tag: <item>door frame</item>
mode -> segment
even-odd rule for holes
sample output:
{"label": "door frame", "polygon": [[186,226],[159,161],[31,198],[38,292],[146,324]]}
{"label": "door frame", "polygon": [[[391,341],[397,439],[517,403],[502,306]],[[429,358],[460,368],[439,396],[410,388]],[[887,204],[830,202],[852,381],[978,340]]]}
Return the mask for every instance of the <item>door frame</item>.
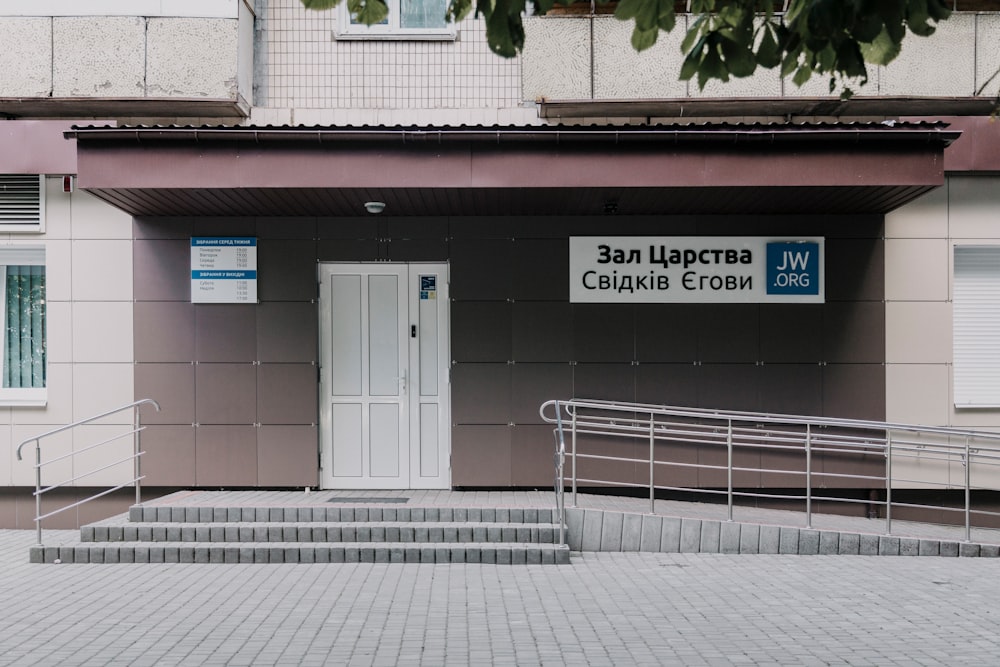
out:
{"label": "door frame", "polygon": [[[406,311],[401,319],[405,319],[404,331],[409,334],[413,325],[418,327],[418,337],[407,336],[408,344],[399,346],[406,352],[407,386],[405,401],[407,406],[408,482],[391,488],[426,489],[447,489],[451,487],[450,301],[449,292],[449,263],[443,262],[320,262],[316,270],[319,293],[319,325],[318,329],[319,361],[319,484],[322,489],[357,489],[390,488],[370,483],[371,477],[362,477],[357,485],[345,484],[346,478],[334,478],[332,472],[333,455],[332,406],[329,384],[330,344],[328,323],[333,315],[327,276],[334,275],[329,269],[356,270],[363,276],[387,267],[406,267]],[[437,335],[436,356],[437,396],[424,398],[420,390],[421,368],[420,303],[420,274],[437,274]],[[438,405],[436,427],[438,442],[436,453],[439,474],[434,477],[421,475],[421,406],[432,402]]]}

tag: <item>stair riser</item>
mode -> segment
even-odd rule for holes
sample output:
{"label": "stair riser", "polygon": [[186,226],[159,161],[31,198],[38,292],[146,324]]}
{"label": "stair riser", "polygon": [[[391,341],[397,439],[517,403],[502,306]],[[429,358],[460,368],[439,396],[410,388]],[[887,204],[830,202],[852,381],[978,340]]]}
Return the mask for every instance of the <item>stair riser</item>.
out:
{"label": "stair riser", "polygon": [[145,522],[213,523],[282,522],[294,523],[313,522],[452,522],[521,523],[552,523],[555,519],[554,509],[436,508],[373,507],[369,508],[311,507],[287,508],[246,508],[234,507],[226,508],[198,507],[132,507],[129,511],[129,520],[134,523]]}
{"label": "stair riser", "polygon": [[533,524],[498,526],[452,526],[429,528],[418,525],[383,526],[377,525],[363,526],[324,526],[320,527],[286,526],[166,526],[151,527],[137,526],[87,526],[81,529],[81,542],[302,542],[360,542],[449,543],[484,542],[497,543],[556,543],[559,537],[558,527]]}
{"label": "stair riser", "polygon": [[75,563],[168,563],[217,564],[336,563],[472,563],[495,564],[569,564],[569,549],[564,546],[517,547],[443,546],[368,546],[355,544],[348,546],[327,546],[297,545],[275,546],[224,546],[220,545],[200,546],[118,546],[32,547],[30,554],[31,563],[54,563],[58,559],[62,564]]}

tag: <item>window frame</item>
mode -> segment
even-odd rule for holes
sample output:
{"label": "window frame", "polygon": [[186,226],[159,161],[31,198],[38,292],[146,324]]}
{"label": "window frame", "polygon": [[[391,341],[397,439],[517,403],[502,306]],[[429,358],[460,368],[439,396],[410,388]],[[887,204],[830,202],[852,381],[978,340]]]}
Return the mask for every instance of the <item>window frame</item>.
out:
{"label": "window frame", "polygon": [[[3,296],[0,309],[0,351],[6,351],[7,316],[6,297],[6,266],[42,266],[47,277],[47,267],[45,245],[33,244],[31,245],[0,245],[0,292]],[[46,387],[3,387],[0,382],[0,407],[43,407],[47,405],[48,387],[48,302],[47,291],[48,285],[46,281],[43,303],[45,310],[43,339],[45,348],[44,358]],[[4,354],[0,362],[0,372],[6,360]]]}
{"label": "window frame", "polygon": [[399,25],[401,13],[399,4],[404,0],[385,0],[389,11],[386,23],[369,26],[352,23],[346,0],[337,5],[338,17],[336,36],[337,40],[386,40],[403,41],[407,40],[420,41],[454,41],[458,39],[458,32],[456,26],[450,22],[446,22],[443,28],[404,28]]}

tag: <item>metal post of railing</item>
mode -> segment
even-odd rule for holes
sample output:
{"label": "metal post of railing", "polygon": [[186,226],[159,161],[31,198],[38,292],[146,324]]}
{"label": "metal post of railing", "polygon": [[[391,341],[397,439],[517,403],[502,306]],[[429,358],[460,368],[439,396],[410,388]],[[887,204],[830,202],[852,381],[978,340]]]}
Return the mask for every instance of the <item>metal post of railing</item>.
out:
{"label": "metal post of railing", "polygon": [[733,433],[732,418],[726,421],[728,425],[727,430],[727,513],[728,521],[733,521]]}
{"label": "metal post of railing", "polygon": [[573,507],[578,507],[577,490],[577,426],[576,409],[572,409],[571,431],[572,449],[572,485]]}
{"label": "metal post of railing", "polygon": [[556,447],[555,458],[556,472],[555,477],[558,519],[559,523],[559,544],[565,544],[565,475],[564,467],[565,451],[565,442],[560,403],[557,399],[555,405],[557,430],[556,431]]}
{"label": "metal post of railing", "polygon": [[650,487],[649,492],[650,510],[650,514],[655,514],[655,482],[654,478],[655,456],[655,428],[654,415],[651,411],[650,415],[649,434],[649,456],[650,460],[649,467],[649,481]]}
{"label": "metal post of railing", "polygon": [[140,421],[139,406],[134,406],[134,413],[133,443],[135,491],[135,505],[141,505],[141,491],[140,442]]}
{"label": "metal post of railing", "polygon": [[805,449],[806,455],[806,528],[811,530],[812,502],[812,495],[811,474],[812,470],[811,447],[811,424],[806,424],[806,431]]}
{"label": "metal post of railing", "polygon": [[969,542],[971,538],[970,507],[971,503],[971,457],[969,436],[966,436],[965,441],[965,541]]}
{"label": "metal post of railing", "polygon": [[35,499],[36,509],[35,518],[37,537],[37,545],[42,547],[42,527],[40,518],[42,514],[41,509],[41,491],[42,487],[41,480],[41,455],[40,442],[35,439],[36,449],[35,466],[36,488]]}
{"label": "metal post of railing", "polygon": [[891,512],[892,490],[892,433],[887,430],[886,439],[886,530],[886,534],[891,535]]}

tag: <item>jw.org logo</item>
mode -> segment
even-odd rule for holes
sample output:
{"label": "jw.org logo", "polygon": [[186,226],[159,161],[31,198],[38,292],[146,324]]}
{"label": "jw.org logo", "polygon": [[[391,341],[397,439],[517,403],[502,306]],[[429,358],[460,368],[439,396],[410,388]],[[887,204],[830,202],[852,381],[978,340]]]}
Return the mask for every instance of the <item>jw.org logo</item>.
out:
{"label": "jw.org logo", "polygon": [[770,295],[818,295],[820,287],[819,265],[820,261],[820,248],[817,242],[773,242],[766,245],[767,271],[766,293]]}

